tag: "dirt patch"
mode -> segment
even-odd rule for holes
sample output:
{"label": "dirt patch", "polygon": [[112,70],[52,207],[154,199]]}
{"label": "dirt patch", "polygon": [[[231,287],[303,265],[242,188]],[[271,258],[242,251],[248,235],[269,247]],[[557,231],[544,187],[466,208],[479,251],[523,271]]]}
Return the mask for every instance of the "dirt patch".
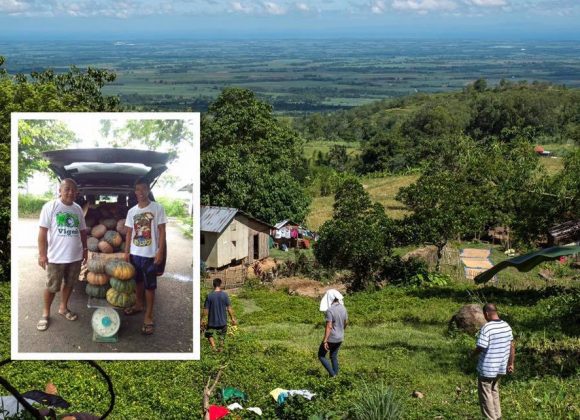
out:
{"label": "dirt patch", "polygon": [[290,277],[286,278],[280,278],[273,281],[274,288],[279,289],[288,289],[290,294],[316,298],[320,297],[330,289],[336,289],[342,293],[346,293],[346,285],[341,283],[329,284],[324,284],[320,282],[306,278],[300,277]]}

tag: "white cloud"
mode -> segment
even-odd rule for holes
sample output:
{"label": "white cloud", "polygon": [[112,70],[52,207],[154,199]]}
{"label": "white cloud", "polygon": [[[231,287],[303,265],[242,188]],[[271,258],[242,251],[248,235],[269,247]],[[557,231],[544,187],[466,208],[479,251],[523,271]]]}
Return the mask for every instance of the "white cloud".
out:
{"label": "white cloud", "polygon": [[305,3],[296,3],[295,6],[298,11],[304,12],[308,12],[311,10],[309,5]]}
{"label": "white cloud", "polygon": [[26,2],[15,0],[0,0],[0,13],[12,14],[16,14],[24,12],[30,7]]}
{"label": "white cloud", "polygon": [[508,4],[506,0],[470,0],[471,4],[482,7],[494,7],[505,6]]}
{"label": "white cloud", "polygon": [[416,11],[422,14],[429,11],[448,11],[457,9],[457,4],[451,0],[394,0],[392,4],[393,9],[400,10],[405,10]]}
{"label": "white cloud", "polygon": [[264,10],[267,14],[274,15],[282,15],[286,14],[287,10],[285,7],[279,5],[279,4],[272,2],[263,2],[262,6],[263,6]]}
{"label": "white cloud", "polygon": [[232,10],[236,12],[245,13],[247,14],[252,13],[253,9],[251,6],[244,5],[241,3],[236,1],[231,3],[231,10]]}
{"label": "white cloud", "polygon": [[383,0],[375,0],[371,5],[371,12],[374,14],[382,14],[385,12],[386,6]]}

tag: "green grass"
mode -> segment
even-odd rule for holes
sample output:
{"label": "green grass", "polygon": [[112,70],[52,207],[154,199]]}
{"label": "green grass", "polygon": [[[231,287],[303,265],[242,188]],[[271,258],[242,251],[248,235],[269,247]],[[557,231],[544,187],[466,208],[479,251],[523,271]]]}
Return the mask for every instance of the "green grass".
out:
{"label": "green grass", "polygon": [[307,141],[304,146],[304,152],[303,154],[306,159],[310,159],[315,160],[319,152],[326,154],[330,151],[331,147],[336,145],[345,146],[347,153],[350,157],[354,157],[360,155],[360,147],[357,142],[337,141]]}
{"label": "green grass", "polygon": [[[117,405],[111,418],[180,419],[186,413],[193,419],[201,412],[202,391],[207,378],[226,364],[220,386],[234,386],[250,394],[247,406],[260,406],[266,419],[300,412],[298,418],[329,412],[347,414],[367,384],[382,383],[393,388],[409,419],[442,418],[479,418],[474,361],[466,357],[476,338],[465,334],[448,334],[448,321],[461,305],[473,302],[483,296],[496,302],[513,328],[517,342],[516,373],[502,381],[502,405],[506,419],[535,418],[576,418],[580,414],[576,397],[580,379],[578,375],[580,340],[565,311],[570,289],[543,289],[539,282],[534,289],[500,285],[496,287],[477,288],[464,284],[425,290],[388,287],[376,293],[364,292],[346,296],[345,303],[349,311],[350,323],[340,355],[341,374],[333,380],[328,379],[315,354],[323,334],[323,319],[316,300],[261,288],[245,289],[231,299],[240,325],[238,332],[226,339],[226,353],[212,354],[203,339],[201,361],[182,361],[100,362],[105,370],[111,374],[117,394]],[[74,410],[102,413],[106,406],[106,387],[90,369],[80,362],[19,362],[2,369],[2,374],[21,390],[41,387],[49,378],[56,383],[62,395],[72,403]],[[268,393],[276,387],[291,389],[308,389],[318,394],[311,402],[293,402],[281,412]],[[0,288],[0,336],[9,337],[9,283],[1,283]],[[2,358],[8,357],[9,340],[1,340],[0,351]],[[424,399],[411,398],[411,393],[417,389],[426,395]],[[250,418],[249,414],[241,413],[242,418]]]}
{"label": "green grass", "polygon": [[18,199],[18,213],[20,217],[26,217],[35,218],[39,217],[42,207],[46,202],[50,200],[49,198],[43,196],[39,196],[31,194],[19,194]]}
{"label": "green grass", "polygon": [[[395,219],[399,219],[405,216],[408,212],[403,204],[395,200],[395,197],[401,187],[407,186],[414,182],[418,179],[418,175],[401,175],[378,178],[366,178],[361,181],[364,187],[369,194],[372,201],[381,203],[384,207],[388,216]],[[325,197],[315,197],[312,202],[309,213],[306,220],[306,225],[311,229],[318,230],[325,221],[332,218],[334,196],[327,196]]]}

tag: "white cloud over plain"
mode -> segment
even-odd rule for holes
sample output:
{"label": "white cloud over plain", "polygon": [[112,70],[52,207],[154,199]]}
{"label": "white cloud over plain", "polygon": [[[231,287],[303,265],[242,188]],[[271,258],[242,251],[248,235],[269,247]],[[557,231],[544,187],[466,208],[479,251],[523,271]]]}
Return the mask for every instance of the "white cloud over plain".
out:
{"label": "white cloud over plain", "polygon": [[553,15],[580,15],[580,0],[161,0],[69,0],[0,0],[0,15],[30,16],[107,17],[126,19],[143,16],[152,16],[217,15],[231,13],[266,16],[301,15],[305,16],[313,14],[339,15],[360,14],[373,15],[443,13],[467,16],[476,16],[479,12],[488,14],[492,13],[517,14],[543,13]]}

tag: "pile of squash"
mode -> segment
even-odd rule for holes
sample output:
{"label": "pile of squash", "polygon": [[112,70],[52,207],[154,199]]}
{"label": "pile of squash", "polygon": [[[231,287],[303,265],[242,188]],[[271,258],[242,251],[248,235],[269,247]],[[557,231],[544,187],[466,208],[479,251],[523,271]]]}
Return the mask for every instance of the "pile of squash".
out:
{"label": "pile of squash", "polygon": [[106,298],[109,303],[114,306],[125,308],[133,305],[136,299],[135,292],[135,282],[134,278],[135,272],[133,265],[120,259],[106,259],[95,258],[88,260],[87,265],[88,270],[87,279],[86,293],[90,296],[98,298]]}
{"label": "pile of squash", "polygon": [[134,305],[136,300],[135,289],[136,284],[134,278],[135,274],[135,270],[132,264],[118,259],[111,259],[106,264],[106,272],[110,277],[109,282],[111,287],[106,293],[106,299],[111,305],[124,308],[129,307]]}
{"label": "pile of squash", "polygon": [[127,231],[125,224],[126,206],[117,205],[112,203],[103,203],[93,208],[89,208],[85,217],[85,220],[89,234],[87,241],[87,246],[90,252],[104,253],[123,252],[125,247],[124,241]]}

